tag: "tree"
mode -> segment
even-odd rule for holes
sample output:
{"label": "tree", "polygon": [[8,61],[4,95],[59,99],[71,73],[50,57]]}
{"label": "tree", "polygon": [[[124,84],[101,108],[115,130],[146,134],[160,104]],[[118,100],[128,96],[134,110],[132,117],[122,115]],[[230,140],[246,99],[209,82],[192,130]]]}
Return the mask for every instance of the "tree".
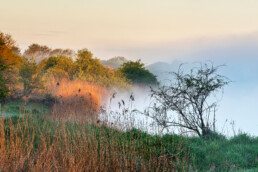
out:
{"label": "tree", "polygon": [[97,82],[99,78],[100,77],[106,75],[106,71],[104,67],[100,62],[100,60],[93,58],[93,53],[86,49],[83,49],[78,51],[77,58],[75,62],[76,70],[76,77],[80,78],[80,79],[89,81],[93,82]]}
{"label": "tree", "polygon": [[38,44],[32,44],[28,47],[29,48],[25,50],[24,55],[27,58],[32,61],[38,62],[43,59],[49,57],[49,55],[51,51],[51,49],[49,47],[40,45]]}
{"label": "tree", "polygon": [[[194,132],[199,136],[208,137],[212,132],[212,125],[214,130],[215,130],[215,113],[218,102],[213,96],[215,96],[214,94],[222,91],[224,87],[230,82],[226,77],[218,74],[218,70],[221,66],[214,66],[213,64],[209,64],[205,63],[196,68],[192,68],[190,72],[186,74],[180,65],[178,72],[172,73],[174,77],[170,85],[166,86],[159,86],[158,90],[151,89],[152,97],[155,99],[156,103],[151,109],[146,110],[146,114],[153,118],[156,122],[164,128],[171,127],[171,126],[178,127],[182,127]],[[211,118],[211,114],[214,114],[213,120]]]}
{"label": "tree", "polygon": [[0,33],[0,76],[1,84],[2,96],[5,97],[8,95],[7,91],[8,89],[11,94],[15,93],[18,88],[19,69],[21,65],[22,61],[20,56],[19,53],[19,48],[15,45],[15,41],[12,39],[11,35],[5,34],[1,32]]}
{"label": "tree", "polygon": [[46,70],[50,68],[54,67],[58,64],[59,58],[60,57],[56,57],[54,56],[49,58],[46,60],[46,61],[44,69]]}
{"label": "tree", "polygon": [[33,61],[36,61],[37,63],[46,58],[52,57],[55,56],[66,56],[72,58],[74,55],[74,51],[69,49],[59,49],[61,48],[55,49],[52,50],[52,49],[45,45],[41,45],[37,44],[33,43],[35,44],[31,44],[26,50],[25,49],[24,56]]}
{"label": "tree", "polygon": [[[6,85],[6,81],[4,77],[4,71],[6,71],[8,67],[9,66],[4,65],[1,59],[3,58],[0,58],[1,62],[0,60],[0,99],[4,99],[8,94],[9,90],[7,86]],[[0,50],[1,50],[5,43],[3,39],[1,39],[0,42]],[[2,56],[0,53],[0,57]]]}
{"label": "tree", "polygon": [[0,100],[6,98],[8,94],[9,90],[7,86],[6,85],[6,80],[3,75],[3,72],[7,70],[8,68],[9,67],[2,64],[0,64]]}
{"label": "tree", "polygon": [[78,79],[96,83],[101,85],[104,86],[110,87],[117,86],[121,88],[125,88],[128,87],[128,83],[125,77],[118,71],[109,70],[102,65],[99,59],[95,58],[93,58],[93,55],[89,50],[85,49],[81,49],[83,50],[79,50],[77,54],[77,58],[74,64],[75,68],[75,73],[73,79]]}
{"label": "tree", "polygon": [[120,72],[128,79],[132,81],[132,83],[137,84],[141,84],[146,85],[144,84],[150,85],[154,85],[158,83],[157,80],[156,76],[154,75],[146,69],[144,68],[144,64],[139,60],[134,62],[132,61],[130,61],[123,64],[119,69]]}
{"label": "tree", "polygon": [[21,77],[20,81],[23,83],[23,87],[24,87],[23,91],[23,95],[26,96],[27,96],[32,93],[32,91],[38,88],[43,88],[43,84],[41,82],[41,78],[38,71],[37,70],[37,66],[35,62],[32,62],[26,58],[24,58],[23,64],[20,69],[19,73]]}
{"label": "tree", "polygon": [[68,78],[72,79],[73,75],[75,71],[74,63],[72,59],[68,57],[64,56],[60,56],[56,57],[51,57],[48,59],[40,62],[39,65],[40,66],[44,66],[44,72],[46,72],[48,76],[52,76],[56,79]]}

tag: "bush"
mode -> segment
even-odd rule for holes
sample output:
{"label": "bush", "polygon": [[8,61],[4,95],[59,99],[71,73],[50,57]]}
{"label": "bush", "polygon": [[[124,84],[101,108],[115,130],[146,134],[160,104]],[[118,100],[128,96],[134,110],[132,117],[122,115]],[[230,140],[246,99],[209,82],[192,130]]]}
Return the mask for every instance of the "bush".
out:
{"label": "bush", "polygon": [[150,85],[154,85],[158,84],[158,82],[156,76],[154,75],[146,69],[144,68],[144,64],[139,60],[135,62],[131,61],[124,63],[119,69],[120,72],[128,79],[133,83],[136,84]]}
{"label": "bush", "polygon": [[180,127],[192,132],[193,132],[199,136],[205,138],[210,137],[215,133],[211,133],[212,129],[215,130],[215,113],[218,103],[217,99],[212,99],[215,93],[222,93],[223,89],[229,82],[227,78],[217,73],[220,66],[213,66],[213,64],[200,64],[199,67],[192,68],[189,73],[185,73],[181,66],[180,66],[177,72],[172,72],[173,79],[169,85],[158,86],[158,89],[151,89],[151,96],[155,101],[154,105],[147,109],[145,112],[146,115],[151,117],[160,126],[164,128],[173,127]]}

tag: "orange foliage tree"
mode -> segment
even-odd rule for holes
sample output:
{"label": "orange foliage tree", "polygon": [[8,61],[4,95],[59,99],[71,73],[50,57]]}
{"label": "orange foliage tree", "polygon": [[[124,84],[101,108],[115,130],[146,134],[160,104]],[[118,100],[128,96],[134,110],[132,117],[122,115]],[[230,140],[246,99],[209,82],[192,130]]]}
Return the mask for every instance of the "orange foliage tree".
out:
{"label": "orange foliage tree", "polygon": [[2,70],[1,69],[1,74],[4,81],[5,86],[9,89],[11,93],[15,93],[19,88],[18,80],[19,78],[19,69],[22,63],[21,57],[19,53],[20,52],[19,48],[15,45],[15,42],[10,35],[0,32],[0,63],[2,67],[2,69],[6,68],[7,65],[9,70]]}

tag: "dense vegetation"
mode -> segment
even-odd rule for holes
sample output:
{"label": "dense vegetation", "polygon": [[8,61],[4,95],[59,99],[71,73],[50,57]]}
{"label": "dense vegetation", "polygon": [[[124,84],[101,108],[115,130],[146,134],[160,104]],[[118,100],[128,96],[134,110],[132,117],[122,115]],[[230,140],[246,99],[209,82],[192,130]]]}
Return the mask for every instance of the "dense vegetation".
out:
{"label": "dense vegetation", "polygon": [[9,91],[6,85],[7,80],[4,78],[3,74],[8,68],[9,67],[2,64],[0,64],[0,98],[4,99],[5,98],[7,97]]}
{"label": "dense vegetation", "polygon": [[76,53],[73,53],[70,49],[65,50],[59,49],[52,50],[46,46],[41,46],[37,44],[33,44],[25,50],[24,55],[20,54],[19,48],[15,46],[15,42],[10,35],[0,33],[0,60],[1,64],[0,68],[1,98],[5,97],[8,95],[17,98],[24,96],[28,96],[39,92],[48,86],[49,81],[54,80],[58,82],[64,79],[71,80],[80,80],[111,88],[112,87],[125,88],[129,86],[129,84],[125,77],[117,70],[110,70],[102,65],[98,59],[94,58],[92,53],[86,49],[80,50]]}
{"label": "dense vegetation", "polygon": [[[54,80],[58,82],[64,79],[71,80],[78,80],[85,81],[109,88],[129,88],[130,83],[153,84],[157,83],[155,76],[145,69],[140,61],[126,63],[118,70],[102,65],[100,59],[94,58],[93,53],[86,49],[80,50],[76,53],[69,49],[52,49],[46,46],[42,46],[37,44],[33,44],[28,47],[23,54],[21,54],[19,48],[15,46],[15,42],[10,35],[1,33],[0,38],[0,54],[1,70],[0,77],[2,97],[9,95],[14,97],[29,96],[36,92],[37,94],[46,88],[49,81]],[[107,61],[111,63],[118,60],[120,62],[127,61],[123,58],[118,57]],[[8,91],[10,91],[8,95]]]}
{"label": "dense vegetation", "polygon": [[[0,96],[1,100],[0,109],[0,171],[219,171],[258,170],[258,139],[242,133],[231,138],[227,138],[213,130],[208,137],[202,137],[171,134],[163,135],[152,135],[133,128],[128,129],[115,123],[103,120],[98,115],[110,112],[101,106],[102,102],[111,101],[110,93],[116,90],[124,90],[130,88],[131,84],[149,86],[158,85],[157,78],[145,68],[141,61],[129,61],[124,63],[117,69],[106,66],[87,49],[80,50],[76,53],[69,49],[52,49],[46,46],[35,44],[30,45],[22,55],[10,35],[0,33]],[[157,87],[158,90],[152,90],[153,96],[157,96],[163,105],[156,104],[150,108],[155,116],[160,125],[169,124],[166,113],[169,108],[183,115],[186,128],[193,127],[204,127],[199,129],[202,136],[205,130],[211,131],[209,120],[202,119],[203,113],[193,113],[203,109],[199,108],[198,103],[204,103],[209,95],[226,84],[221,78],[217,78],[203,77],[207,75],[204,70],[194,75],[179,75],[179,85],[172,85],[165,87]],[[121,117],[131,113],[131,109],[125,108],[118,112],[111,113]],[[126,61],[119,57],[108,61],[112,63]],[[179,96],[174,103],[174,95],[170,95],[172,89]],[[192,118],[201,119],[192,125],[188,125]],[[189,111],[185,116],[187,106],[194,107],[193,111]],[[128,102],[120,101],[119,108]],[[132,94],[129,99],[134,101]],[[196,108],[191,103],[197,104]]]}
{"label": "dense vegetation", "polygon": [[1,140],[0,169],[7,171],[11,170],[36,171],[40,170],[47,171],[53,171],[58,170],[65,171],[74,170],[79,171],[83,170],[90,171],[94,170],[107,171],[125,170],[134,171],[170,171],[174,170],[181,171],[238,171],[252,169],[257,171],[258,163],[257,159],[258,153],[258,139],[244,134],[240,134],[228,139],[221,135],[210,139],[203,139],[199,137],[188,137],[176,135],[167,135],[161,136],[148,134],[136,129],[129,130],[124,132],[108,127],[104,124],[100,125],[71,123],[71,122],[62,123],[57,121],[53,121],[45,114],[47,107],[37,104],[30,104],[24,109],[21,103],[9,103],[2,107],[2,115],[11,111],[12,114],[27,113],[22,116],[17,115],[10,118],[0,120],[1,125],[0,136]]}
{"label": "dense vegetation", "polygon": [[123,74],[130,80],[135,84],[141,84],[146,85],[144,84],[153,85],[159,84],[158,83],[156,76],[151,73],[146,69],[145,68],[143,62],[142,64],[140,60],[134,62],[132,61],[130,61],[123,64],[119,69],[119,71]]}

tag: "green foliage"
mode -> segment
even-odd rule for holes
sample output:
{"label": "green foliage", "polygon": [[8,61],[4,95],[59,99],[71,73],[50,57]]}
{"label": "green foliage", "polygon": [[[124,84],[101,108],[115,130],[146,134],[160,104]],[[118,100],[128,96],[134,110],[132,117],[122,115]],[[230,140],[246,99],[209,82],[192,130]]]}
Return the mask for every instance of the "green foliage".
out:
{"label": "green foliage", "polygon": [[52,67],[54,67],[58,64],[59,58],[60,57],[51,57],[47,59],[46,64],[44,69],[46,70]]}
{"label": "green foliage", "polygon": [[20,69],[19,73],[21,77],[20,81],[23,83],[23,95],[27,96],[27,95],[31,94],[34,89],[39,88],[43,88],[43,86],[40,75],[39,76],[39,71],[37,70],[37,66],[35,62],[31,61],[27,60],[29,59],[24,58],[23,63],[23,64]]}
{"label": "green foliage", "polygon": [[19,48],[15,46],[15,42],[12,38],[11,35],[5,34],[0,32],[0,83],[1,95],[0,97],[5,98],[8,94],[8,89],[11,93],[15,92],[18,85],[18,80],[19,76],[18,73],[21,63],[21,58],[19,55]]}
{"label": "green foliage", "polygon": [[71,58],[64,56],[59,56],[57,57],[51,57],[49,58],[45,61],[41,63],[38,64],[42,66],[44,72],[46,73],[48,77],[52,76],[56,79],[59,80],[57,79],[67,78],[72,79],[75,71],[75,68],[73,60]]}
{"label": "green foliage", "polygon": [[[35,90],[43,89],[43,81],[47,82],[51,79],[57,80],[66,79],[75,80],[77,79],[95,83],[103,86],[125,88],[129,87],[127,79],[118,71],[103,66],[98,59],[94,58],[92,53],[86,49],[78,51],[76,62],[71,58],[75,55],[73,51],[68,49],[55,49],[53,50],[46,46],[35,44],[30,45],[24,53],[24,57],[20,56],[18,47],[15,46],[15,42],[10,35],[0,33],[0,56],[1,72],[0,77],[1,97],[6,97],[9,89],[10,91],[10,96],[16,97],[20,97],[22,90],[24,95],[29,95]],[[12,67],[12,70],[3,70],[5,65],[6,66]],[[6,82],[6,78],[8,78],[8,82]]]}
{"label": "green foliage", "polygon": [[191,164],[195,170],[202,171],[236,171],[246,169],[258,169],[258,138],[253,138],[245,134],[245,135],[240,134],[240,135],[234,137],[230,139],[225,139],[205,140],[201,138],[188,138],[189,146],[189,151],[191,159]]}
{"label": "green foliage", "polygon": [[144,68],[144,64],[139,60],[135,62],[131,61],[124,63],[119,69],[120,72],[128,79],[132,81],[132,83],[137,84],[150,85],[154,85],[158,83],[155,75],[154,75]]}
{"label": "green foliage", "polygon": [[77,58],[75,62],[75,73],[74,78],[75,78],[91,82],[99,83],[98,84],[110,87],[114,86],[123,87],[127,87],[128,85],[126,80],[121,74],[119,71],[116,71],[110,70],[104,67],[98,59],[94,58],[92,53],[86,49],[84,49],[78,51]]}
{"label": "green foliage", "polygon": [[8,68],[8,66],[4,66],[3,64],[0,64],[0,100],[6,98],[9,92],[9,90],[7,86],[6,85],[6,80],[3,75],[3,72],[7,70]]}
{"label": "green foliage", "polygon": [[37,67],[46,81],[53,77],[56,80],[66,79],[75,80],[77,79],[96,83],[103,86],[111,87],[116,86],[114,87],[126,88],[129,86],[127,81],[125,77],[118,71],[108,69],[103,66],[98,59],[94,58],[92,53],[86,49],[85,49],[78,51],[76,62],[70,58],[66,56],[53,56],[47,59],[40,61]]}
{"label": "green foliage", "polygon": [[234,144],[257,144],[258,142],[258,138],[252,137],[245,133],[241,133],[237,135],[230,139],[230,142]]}
{"label": "green foliage", "polygon": [[79,78],[81,78],[88,81],[95,82],[100,78],[98,77],[104,76],[106,75],[106,71],[104,67],[103,67],[98,59],[94,59],[92,53],[86,49],[85,49],[78,51],[78,58],[77,58],[75,63],[76,67],[76,76]]}

